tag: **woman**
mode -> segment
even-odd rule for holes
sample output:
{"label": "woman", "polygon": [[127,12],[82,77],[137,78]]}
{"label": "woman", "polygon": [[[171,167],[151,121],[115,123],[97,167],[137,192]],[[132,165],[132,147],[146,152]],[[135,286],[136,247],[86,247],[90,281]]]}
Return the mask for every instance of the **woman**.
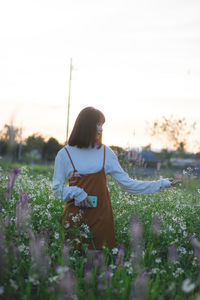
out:
{"label": "woman", "polygon": [[[93,233],[93,237],[88,248],[95,250],[101,250],[103,246],[111,249],[116,247],[115,235],[112,208],[106,182],[106,175],[110,174],[120,185],[123,188],[127,191],[134,194],[141,194],[154,193],[163,188],[169,187],[179,182],[172,179],[165,179],[154,181],[140,181],[131,179],[126,172],[122,169],[114,152],[108,147],[102,144],[102,127],[105,121],[104,115],[98,110],[92,107],[87,107],[80,112],[78,116],[66,146],[59,151],[56,157],[53,181],[53,190],[65,203],[64,211],[62,217],[62,223],[65,227],[69,227],[67,237],[73,239],[74,235],[69,233],[69,229],[73,229],[76,215],[79,226],[86,220],[89,227]],[[97,206],[94,208],[89,196],[95,196],[97,200]],[[69,186],[65,185],[65,180],[69,180]]]}

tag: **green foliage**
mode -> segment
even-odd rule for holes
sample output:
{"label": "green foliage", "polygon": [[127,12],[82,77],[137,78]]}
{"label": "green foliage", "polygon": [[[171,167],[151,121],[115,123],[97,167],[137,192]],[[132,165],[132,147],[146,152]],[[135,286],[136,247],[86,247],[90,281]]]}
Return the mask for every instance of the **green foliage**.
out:
{"label": "green foliage", "polygon": [[42,153],[45,142],[43,137],[39,134],[36,133],[28,137],[25,141],[27,151],[29,151],[37,149],[40,153]]}
{"label": "green foliage", "polygon": [[42,157],[45,160],[50,161],[54,161],[57,153],[62,147],[62,145],[60,145],[58,141],[54,138],[50,138],[45,144],[43,148]]}

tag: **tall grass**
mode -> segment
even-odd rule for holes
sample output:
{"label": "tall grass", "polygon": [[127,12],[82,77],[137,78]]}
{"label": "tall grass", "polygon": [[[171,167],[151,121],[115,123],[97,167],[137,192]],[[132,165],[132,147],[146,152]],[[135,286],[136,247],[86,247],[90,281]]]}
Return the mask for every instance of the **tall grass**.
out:
{"label": "tall grass", "polygon": [[[17,168],[10,172],[0,168],[0,209],[1,213],[0,232],[0,298],[5,299],[117,299],[198,299],[200,279],[199,267],[200,263],[200,196],[199,180],[183,174],[183,182],[178,187],[163,190],[153,195],[147,195],[135,196],[123,191],[112,179],[108,177],[108,185],[112,201],[117,239],[117,248],[110,250],[105,248],[101,253],[92,257],[87,255],[87,251],[82,255],[70,245],[71,241],[65,241],[65,229],[61,226],[59,221],[64,205],[51,191],[51,181],[49,175],[33,174],[27,167],[21,167],[20,172]],[[88,233],[84,226],[77,230],[77,238]]]}

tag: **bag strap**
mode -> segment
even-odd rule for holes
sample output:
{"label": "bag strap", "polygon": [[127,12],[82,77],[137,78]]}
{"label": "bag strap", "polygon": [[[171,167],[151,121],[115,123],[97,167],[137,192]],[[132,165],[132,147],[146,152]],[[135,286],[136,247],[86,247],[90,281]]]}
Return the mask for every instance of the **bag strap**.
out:
{"label": "bag strap", "polygon": [[65,146],[64,149],[65,149],[70,160],[73,168],[75,173],[76,171],[77,173],[77,171],[72,160],[70,155],[69,152]]}
{"label": "bag strap", "polygon": [[103,164],[103,168],[101,169],[104,169],[105,161],[105,144],[104,146],[104,155]]}

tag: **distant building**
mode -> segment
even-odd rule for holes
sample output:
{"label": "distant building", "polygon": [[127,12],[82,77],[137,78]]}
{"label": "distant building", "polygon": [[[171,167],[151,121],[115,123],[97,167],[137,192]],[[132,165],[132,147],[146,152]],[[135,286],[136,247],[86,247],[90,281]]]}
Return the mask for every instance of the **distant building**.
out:
{"label": "distant building", "polygon": [[139,164],[139,165],[147,167],[149,166],[152,167],[157,167],[157,164],[161,162],[160,161],[157,157],[156,155],[151,152],[141,151],[143,152],[138,152],[134,150],[130,150],[128,153],[128,160]]}
{"label": "distant building", "polygon": [[170,163],[172,166],[183,167],[188,167],[186,166],[195,167],[200,167],[200,160],[189,158],[181,158],[175,157],[170,159]]}

